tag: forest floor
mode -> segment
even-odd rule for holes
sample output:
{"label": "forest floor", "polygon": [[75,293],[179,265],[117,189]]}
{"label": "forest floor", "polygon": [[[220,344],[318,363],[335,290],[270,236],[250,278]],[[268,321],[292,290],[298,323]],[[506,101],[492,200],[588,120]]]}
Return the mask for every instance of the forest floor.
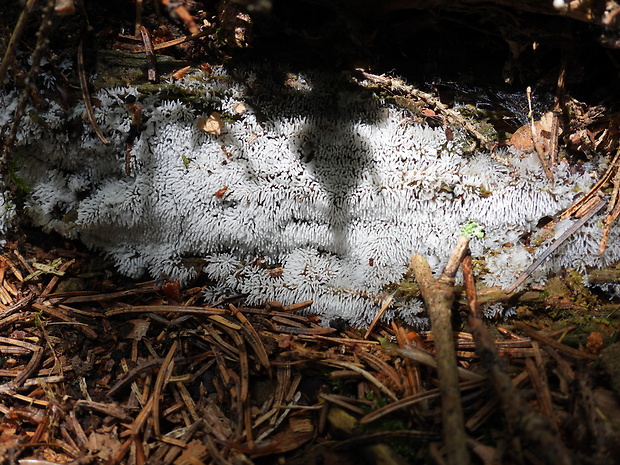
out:
{"label": "forest floor", "polygon": [[[109,262],[78,244],[18,224],[8,233],[0,264],[0,464],[195,464],[450,463],[438,378],[434,333],[406,327],[402,322],[379,323],[372,328],[324,327],[316,317],[299,315],[311,305],[307,301],[287,306],[271,301],[261,308],[247,308],[240,296],[220,302],[202,302],[206,279],[199,276],[188,289],[171,280],[135,282],[117,274]],[[607,156],[610,180],[600,191],[612,198],[620,182],[614,160],[618,148],[619,54],[614,41],[618,30],[564,17],[495,7],[448,5],[442,9],[415,9],[392,2],[274,2],[223,2],[194,2],[170,15],[147,4],[141,17],[159,54],[201,69],[246,59],[279,60],[316,67],[328,62],[338,69],[362,70],[386,90],[415,92],[417,119],[432,124],[470,124],[463,114],[452,111],[455,104],[468,105],[478,118],[469,135],[485,150],[501,145],[535,149],[551,164],[556,156],[578,164],[594,156]],[[518,310],[515,319],[486,322],[497,354],[490,354],[468,317],[472,303],[461,286],[456,288],[453,325],[467,444],[472,463],[497,464],[614,463],[620,455],[620,300],[609,293],[583,284],[583,277],[569,270],[541,287],[507,296]],[[101,6],[85,4],[88,9],[57,17],[49,37],[48,70],[65,55],[74,56],[80,39],[92,48],[127,53],[144,49],[133,4],[121,2]],[[34,10],[18,43],[18,58],[10,76],[18,87],[28,72],[24,49],[36,53],[41,10]],[[620,280],[620,266],[591,272],[590,284],[616,285]],[[15,5],[0,21],[5,47],[22,11]],[[146,84],[151,66],[145,57],[131,84]],[[478,300],[497,299],[498,289],[479,289]],[[76,82],[66,82],[73,99],[83,97]],[[394,76],[416,83],[416,90]],[[241,4],[255,8],[248,16]]]}

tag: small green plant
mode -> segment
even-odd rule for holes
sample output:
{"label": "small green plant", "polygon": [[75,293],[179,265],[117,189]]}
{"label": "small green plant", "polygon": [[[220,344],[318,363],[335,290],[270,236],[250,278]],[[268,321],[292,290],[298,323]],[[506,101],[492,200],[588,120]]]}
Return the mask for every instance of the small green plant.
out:
{"label": "small green plant", "polygon": [[485,234],[484,232],[484,228],[473,221],[468,221],[465,225],[461,230],[461,235],[462,235],[470,239],[474,237],[479,238],[483,238]]}
{"label": "small green plant", "polygon": [[192,160],[193,159],[188,158],[185,154],[182,154],[181,156],[183,163],[184,166],[187,170],[189,167],[189,165]]}

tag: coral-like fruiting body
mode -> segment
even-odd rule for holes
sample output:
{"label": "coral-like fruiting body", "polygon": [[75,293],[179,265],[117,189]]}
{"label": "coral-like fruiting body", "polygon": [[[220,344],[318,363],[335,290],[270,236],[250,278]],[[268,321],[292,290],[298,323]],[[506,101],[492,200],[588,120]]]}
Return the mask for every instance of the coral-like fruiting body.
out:
{"label": "coral-like fruiting body", "polygon": [[[438,269],[446,261],[462,227],[470,220],[485,228],[485,237],[471,240],[473,255],[486,258],[485,282],[506,287],[531,261],[535,255],[518,241],[544,217],[554,215],[571,204],[593,184],[589,175],[572,173],[564,163],[555,168],[555,183],[549,183],[534,156],[505,152],[506,163],[499,163],[485,153],[463,155],[464,137],[449,140],[443,130],[412,123],[407,111],[383,100],[340,74],[315,72],[292,74],[255,69],[235,78],[221,70],[211,77],[189,76],[183,82],[165,84],[157,95],[144,95],[134,88],[101,89],[96,95],[95,117],[110,144],[104,147],[83,117],[83,104],[68,112],[52,103],[49,110],[25,118],[18,137],[16,152],[20,175],[30,187],[26,209],[36,224],[79,239],[113,258],[121,272],[137,278],[145,273],[188,281],[197,270],[184,265],[184,257],[203,257],[205,273],[216,281],[209,298],[231,291],[248,294],[249,304],[274,299],[286,304],[313,299],[312,311],[329,318],[339,316],[355,324],[367,324],[375,314],[388,286],[402,279],[412,254],[421,253]],[[595,222],[585,227],[536,273],[535,280],[561,267],[602,266],[620,258],[616,228],[607,251],[601,258],[596,253],[602,229]],[[220,135],[197,128],[197,120],[215,112],[223,115]],[[132,128],[128,101],[142,106],[142,123],[138,134],[130,138]],[[412,321],[420,311],[420,302],[400,302],[393,310]],[[9,114],[16,96],[8,93],[0,102],[0,114]]]}

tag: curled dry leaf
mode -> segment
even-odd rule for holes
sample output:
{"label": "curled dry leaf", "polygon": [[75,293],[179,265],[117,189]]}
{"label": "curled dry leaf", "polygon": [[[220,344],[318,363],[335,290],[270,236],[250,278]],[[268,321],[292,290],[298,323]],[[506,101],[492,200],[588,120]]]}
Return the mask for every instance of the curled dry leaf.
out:
{"label": "curled dry leaf", "polygon": [[215,135],[220,135],[223,125],[221,118],[221,114],[217,112],[213,112],[208,118],[197,118],[197,128],[202,130],[210,134]]}
{"label": "curled dry leaf", "polygon": [[[527,150],[534,147],[534,142],[532,139],[532,130],[529,123],[516,130],[509,140],[509,145],[510,145],[519,150]],[[549,112],[542,116],[540,120],[534,122],[535,129],[541,143],[544,151],[547,152],[551,141],[549,140],[551,135],[553,112]]]}

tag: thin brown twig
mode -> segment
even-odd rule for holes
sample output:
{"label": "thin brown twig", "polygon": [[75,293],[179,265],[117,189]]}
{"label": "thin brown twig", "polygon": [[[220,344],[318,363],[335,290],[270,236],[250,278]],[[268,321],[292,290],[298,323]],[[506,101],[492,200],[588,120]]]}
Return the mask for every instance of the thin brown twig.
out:
{"label": "thin brown twig", "polygon": [[271,374],[270,361],[265,348],[257,332],[247,318],[233,305],[229,303],[229,307],[234,316],[241,322],[243,328],[247,331],[248,341],[254,350],[261,365]]}
{"label": "thin brown twig", "polygon": [[13,63],[16,47],[26,27],[28,18],[34,7],[36,6],[37,0],[28,0],[23,8],[17,23],[14,28],[0,65],[0,86],[1,88],[4,84],[5,75],[9,67]]}
{"label": "thin brown twig", "polygon": [[420,255],[414,255],[410,261],[423,298],[431,318],[431,326],[435,344],[438,376],[439,376],[442,405],[443,436],[447,451],[448,463],[452,465],[460,465],[470,463],[470,458],[467,446],[467,437],[464,426],[464,419],[459,388],[457,362],[453,339],[453,334],[451,321],[452,307],[454,300],[454,277],[459,266],[468,249],[469,239],[461,234],[443,272],[437,280],[433,279],[430,267],[425,259]]}
{"label": "thin brown twig", "polygon": [[558,217],[558,221],[561,221],[574,215],[578,216],[580,211],[584,206],[592,201],[599,196],[600,191],[605,185],[608,182],[612,179],[620,161],[620,149],[614,157],[610,164],[608,169],[597,183],[582,197]]}
{"label": "thin brown twig", "polygon": [[108,317],[125,314],[136,313],[173,313],[190,314],[214,316],[227,314],[231,314],[228,310],[219,308],[201,307],[188,307],[169,305],[153,305],[151,306],[137,306],[123,307],[110,310],[105,313],[105,316]]}
{"label": "thin brown twig", "polygon": [[620,194],[620,167],[615,166],[616,172],[612,182],[613,188],[607,211],[607,215],[604,222],[603,236],[599,248],[598,254],[602,255],[605,251],[611,227],[620,215],[620,204],[619,200]]}
{"label": "thin brown twig", "polygon": [[540,162],[547,177],[550,181],[553,181],[553,176],[551,172],[540,140],[534,119],[534,116],[531,98],[531,88],[532,87],[528,86],[526,92],[529,109],[530,130],[533,143],[536,152]]}
{"label": "thin brown twig", "polygon": [[77,53],[77,66],[80,85],[88,119],[99,140],[105,145],[110,144],[103,134],[94,114],[94,110],[92,104],[84,65],[83,42],[80,40]]}
{"label": "thin brown twig", "polygon": [[147,65],[147,78],[149,82],[154,83],[159,83],[159,78],[157,70],[157,61],[150,33],[145,26],[140,26],[140,31],[143,42],[146,55]]}
{"label": "thin brown twig", "polygon": [[549,421],[554,428],[553,432],[558,434],[556,420],[554,416],[551,396],[547,384],[538,369],[532,358],[529,357],[525,359],[525,365],[527,373],[536,394],[539,407],[542,413]]}
{"label": "thin brown twig", "polygon": [[[367,424],[377,420],[387,415],[391,415],[398,411],[429,400],[440,397],[440,389],[436,388],[403,398],[371,412],[360,419],[360,424]],[[459,385],[459,389],[462,391],[473,389],[477,389],[486,384],[487,380],[480,380],[478,381],[465,381]]]}
{"label": "thin brown twig", "polygon": [[383,315],[392,302],[395,294],[391,294],[384,300],[380,309],[369,326],[363,338],[367,340],[372,331]]}
{"label": "thin brown twig", "polygon": [[519,276],[505,291],[508,294],[513,293],[554,251],[574,233],[578,230],[597,213],[608,203],[604,200],[599,200],[599,202],[593,206],[591,210],[572,225],[553,241],[551,245],[545,249],[541,255],[529,266]]}
{"label": "thin brown twig", "polygon": [[[62,275],[58,274],[59,275],[54,275],[43,291],[40,293],[39,300],[49,295],[54,288],[58,283]],[[74,259],[63,263],[58,269],[58,273],[64,273],[75,263]]]}
{"label": "thin brown twig", "polygon": [[159,408],[162,397],[164,387],[168,382],[174,368],[174,356],[178,346],[178,342],[176,339],[172,344],[161,366],[157,376],[151,397],[153,400],[151,417],[152,421],[153,430],[156,437],[161,436],[160,421]]}
{"label": "thin brown twig", "polygon": [[595,360],[599,358],[597,355],[592,354],[572,348],[553,339],[540,333],[521,321],[515,321],[514,324],[516,328],[524,333],[529,337],[536,340],[545,345],[547,345],[558,351],[574,358],[582,359]]}
{"label": "thin brown twig", "polygon": [[18,346],[26,349],[32,352],[32,355],[30,360],[24,369],[17,375],[13,381],[1,386],[0,387],[0,392],[13,389],[22,386],[26,380],[32,376],[41,362],[43,355],[43,348],[34,344],[10,338],[2,337],[0,335],[0,343]]}
{"label": "thin brown twig", "polygon": [[[406,390],[405,391],[406,395],[413,395],[419,393],[422,389],[420,369],[419,365],[408,359],[404,360]],[[396,326],[396,322],[392,322],[392,327],[396,333],[397,340],[398,344],[401,349],[411,345],[404,328]]]}
{"label": "thin brown twig", "polygon": [[[438,365],[437,359],[430,354],[418,348],[411,346],[401,349],[396,349],[396,352],[405,357],[416,362],[436,369]],[[484,379],[485,377],[479,374],[461,367],[457,365],[457,371],[460,378],[466,381],[479,381]]]}
{"label": "thin brown twig", "polygon": [[355,364],[338,360],[322,360],[318,363],[326,364],[325,365],[338,367],[347,369],[355,372],[361,375],[372,384],[378,388],[379,390],[393,401],[398,400],[397,396],[374,376],[366,370]]}
{"label": "thin brown twig", "polygon": [[362,70],[358,70],[362,76],[371,81],[385,86],[392,89],[401,91],[420,99],[427,105],[433,107],[446,116],[448,120],[457,125],[462,127],[476,140],[476,144],[485,147],[489,146],[490,140],[478,131],[474,125],[457,112],[451,109],[437,98],[430,94],[419,90],[413,86],[406,85],[402,80],[383,75],[375,75]]}
{"label": "thin brown twig", "polygon": [[567,65],[565,58],[562,62],[561,69],[558,78],[556,90],[554,106],[552,110],[552,118],[551,133],[549,139],[549,156],[550,164],[553,168],[557,163],[557,158],[559,142],[560,124],[560,117],[564,104],[565,81]]}
{"label": "thin brown twig", "polygon": [[515,384],[506,373],[504,361],[498,356],[493,339],[482,321],[482,313],[477,302],[471,257],[467,256],[463,261],[463,273],[467,297],[470,305],[470,316],[468,320],[475,340],[479,357],[483,366],[500,401],[509,430],[509,434],[513,439],[513,452],[520,457],[523,451],[515,433],[520,432],[533,443],[539,445],[540,453],[551,463],[566,465],[573,463],[572,457],[557,435],[555,435],[548,422],[535,413],[523,399]]}

